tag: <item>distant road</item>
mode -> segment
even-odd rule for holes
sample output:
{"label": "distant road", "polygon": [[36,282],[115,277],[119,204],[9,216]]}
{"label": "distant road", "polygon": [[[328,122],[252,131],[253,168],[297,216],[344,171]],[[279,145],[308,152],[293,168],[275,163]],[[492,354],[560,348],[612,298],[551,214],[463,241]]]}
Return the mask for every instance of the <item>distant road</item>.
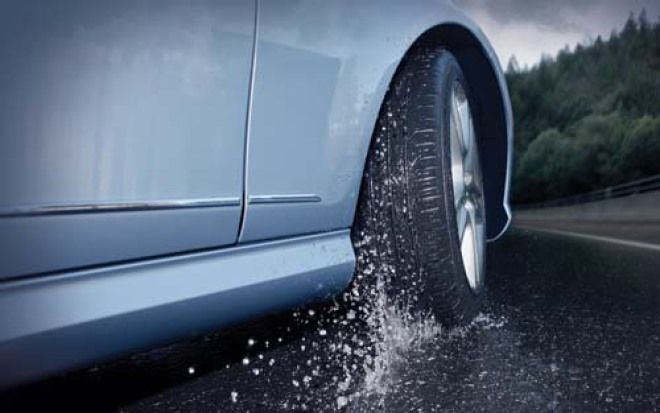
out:
{"label": "distant road", "polygon": [[617,220],[600,221],[592,220],[578,220],[544,219],[540,217],[535,219],[521,218],[514,218],[514,226],[521,228],[534,229],[555,232],[580,234],[602,238],[607,238],[656,245],[660,248],[660,221],[639,221]]}
{"label": "distant road", "polygon": [[580,235],[584,238],[590,237],[595,240],[624,243],[644,247],[651,247],[656,246],[660,251],[660,190],[639,193],[634,193],[626,196],[597,200],[588,202],[534,209],[522,209],[514,212],[514,226],[521,228],[533,229],[560,233],[566,235]]}

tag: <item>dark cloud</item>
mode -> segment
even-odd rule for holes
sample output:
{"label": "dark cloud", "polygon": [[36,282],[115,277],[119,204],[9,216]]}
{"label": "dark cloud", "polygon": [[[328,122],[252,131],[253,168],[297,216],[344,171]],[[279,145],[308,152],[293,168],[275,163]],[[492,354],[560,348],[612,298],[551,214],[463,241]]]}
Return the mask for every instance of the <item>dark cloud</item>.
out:
{"label": "dark cloud", "polygon": [[531,65],[538,61],[545,54],[554,55],[565,46],[573,47],[576,43],[589,41],[597,36],[607,37],[613,30],[620,30],[631,13],[637,15],[646,8],[648,20],[656,21],[660,16],[660,0],[454,0],[454,3],[463,9],[479,23],[491,39],[502,61],[506,62],[514,54],[521,63]]}
{"label": "dark cloud", "polygon": [[570,13],[584,13],[589,7],[591,2],[585,2],[565,0],[550,0],[546,1],[540,0],[464,0],[460,3],[464,8],[485,11],[494,19],[503,24],[526,21],[545,26],[550,29],[575,29],[575,24],[571,22],[569,17]]}
{"label": "dark cloud", "polygon": [[626,19],[630,12],[639,13],[644,7],[652,14],[648,17],[655,18],[660,11],[660,3],[656,0],[511,0],[462,0],[455,3],[468,9],[485,11],[494,19],[503,24],[518,22],[530,22],[551,30],[580,30],[581,26],[580,22],[585,18],[593,14],[594,19],[606,17],[607,23],[613,18],[617,17]]}

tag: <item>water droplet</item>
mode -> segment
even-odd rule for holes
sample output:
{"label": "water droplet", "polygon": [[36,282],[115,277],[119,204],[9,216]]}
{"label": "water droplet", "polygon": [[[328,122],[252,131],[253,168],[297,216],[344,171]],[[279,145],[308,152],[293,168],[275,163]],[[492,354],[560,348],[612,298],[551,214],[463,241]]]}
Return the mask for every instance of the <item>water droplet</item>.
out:
{"label": "water droplet", "polygon": [[337,398],[337,407],[340,409],[344,407],[348,404],[348,401],[346,397],[344,396],[340,396],[338,397]]}

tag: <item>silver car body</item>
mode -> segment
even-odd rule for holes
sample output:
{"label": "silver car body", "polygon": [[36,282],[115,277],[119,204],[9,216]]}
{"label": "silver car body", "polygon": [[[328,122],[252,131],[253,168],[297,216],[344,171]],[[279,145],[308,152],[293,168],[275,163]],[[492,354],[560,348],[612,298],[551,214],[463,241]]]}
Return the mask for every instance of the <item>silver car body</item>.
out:
{"label": "silver car body", "polygon": [[416,42],[429,42],[449,48],[458,58],[477,103],[486,189],[489,238],[494,239],[504,231],[510,219],[508,200],[512,134],[512,117],[506,83],[493,50],[477,26],[449,2],[440,0],[386,1],[256,0],[240,1],[119,0],[114,2],[6,0],[0,4],[0,304],[0,385],[14,384],[161,343],[195,332],[220,327],[338,293],[351,281],[355,265],[350,233],[371,136],[384,96],[401,60]]}

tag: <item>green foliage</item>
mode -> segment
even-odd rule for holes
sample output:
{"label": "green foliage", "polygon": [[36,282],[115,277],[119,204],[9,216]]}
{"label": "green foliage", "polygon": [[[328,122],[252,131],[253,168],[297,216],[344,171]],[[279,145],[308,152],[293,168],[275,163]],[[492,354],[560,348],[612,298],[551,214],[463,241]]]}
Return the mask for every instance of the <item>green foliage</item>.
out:
{"label": "green foliage", "polygon": [[660,171],[660,117],[645,116],[634,121],[629,134],[626,135],[622,143],[620,153],[617,159],[618,166],[625,175],[634,178],[638,178],[659,173]]}
{"label": "green foliage", "polygon": [[561,197],[588,191],[654,174],[660,173],[660,21],[650,25],[644,12],[636,20],[632,15],[621,32],[612,34],[607,41],[597,37],[590,45],[579,45],[574,50],[564,49],[554,59],[546,58],[529,70],[520,70],[515,59],[508,65],[507,76],[514,113],[516,132],[513,195],[514,203],[526,203]]}

